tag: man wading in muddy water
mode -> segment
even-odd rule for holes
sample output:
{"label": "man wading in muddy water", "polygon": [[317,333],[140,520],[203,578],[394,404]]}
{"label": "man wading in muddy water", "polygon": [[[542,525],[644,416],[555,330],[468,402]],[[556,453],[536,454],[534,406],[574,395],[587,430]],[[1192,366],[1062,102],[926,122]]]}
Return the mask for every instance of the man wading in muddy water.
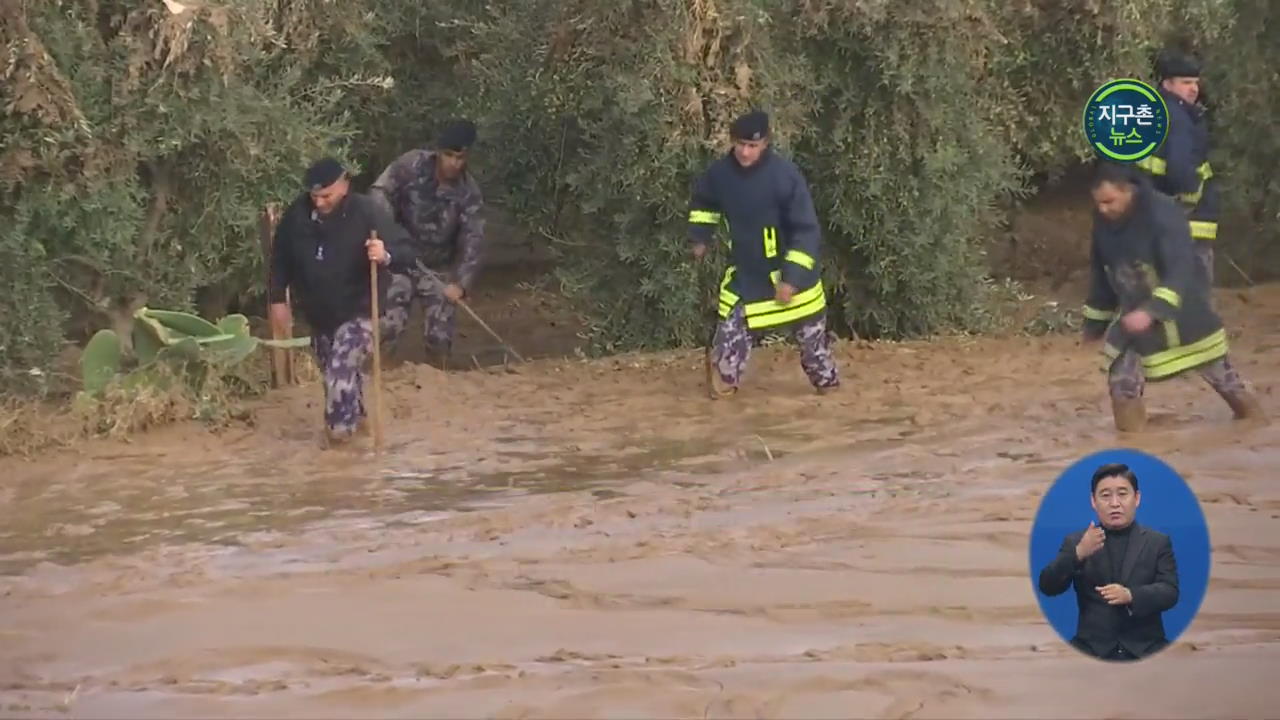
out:
{"label": "man wading in muddy water", "polygon": [[468,151],[476,139],[476,128],[470,121],[460,120],[447,124],[438,138],[435,151],[412,149],[393,161],[375,181],[369,194],[386,208],[408,232],[424,265],[437,275],[425,274],[415,267],[393,274],[384,325],[388,341],[394,343],[407,327],[411,303],[415,296],[422,300],[424,316],[424,342],[429,362],[445,370],[455,329],[456,303],[470,292],[480,264],[484,227],[482,214],[483,198],[479,187],[467,169]]}
{"label": "man wading in muddy water", "polygon": [[293,321],[285,292],[291,290],[311,330],[311,346],[324,377],[325,397],[326,444],[349,440],[364,417],[362,366],[372,346],[370,261],[379,262],[379,292],[384,296],[390,281],[388,267],[404,268],[415,260],[404,231],[398,227],[388,213],[366,196],[351,192],[346,170],[335,160],[326,157],[307,169],[304,181],[308,191],[300,194],[285,211],[276,231],[270,263],[269,309],[271,324],[287,334]]}
{"label": "man wading in muddy water", "polygon": [[740,117],[731,125],[732,150],[715,161],[695,182],[689,209],[689,231],[695,259],[702,260],[718,223],[727,222],[732,256],[720,286],[719,319],[707,358],[709,390],[712,399],[731,396],[740,385],[751,348],[753,332],[790,327],[799,346],[802,369],[820,394],[839,388],[838,372],[826,330],[826,300],[819,269],[820,229],[806,181],[796,165],[770,149],[768,115],[757,110]]}
{"label": "man wading in muddy water", "polygon": [[1091,284],[1084,310],[1085,341],[1105,340],[1104,352],[1110,360],[1109,387],[1116,427],[1122,431],[1139,431],[1145,427],[1146,415],[1143,399],[1145,382],[1164,380],[1195,369],[1232,408],[1236,418],[1265,419],[1258,401],[1229,360],[1227,338],[1221,319],[1210,307],[1209,276],[1198,269],[1186,216],[1173,199],[1156,191],[1142,172],[1133,166],[1106,162],[1100,165],[1090,186],[1095,211],[1091,255]]}

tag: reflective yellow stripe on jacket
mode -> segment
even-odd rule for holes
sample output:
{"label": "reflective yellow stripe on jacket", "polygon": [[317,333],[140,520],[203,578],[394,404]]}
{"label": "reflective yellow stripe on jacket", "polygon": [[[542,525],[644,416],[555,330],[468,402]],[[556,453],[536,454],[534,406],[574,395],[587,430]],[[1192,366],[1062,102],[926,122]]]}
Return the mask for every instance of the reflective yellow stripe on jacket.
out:
{"label": "reflective yellow stripe on jacket", "polygon": [[1181,298],[1180,294],[1166,287],[1161,286],[1155,288],[1152,292],[1153,297],[1163,300],[1175,309],[1181,307]]}
{"label": "reflective yellow stripe on jacket", "polygon": [[1204,240],[1216,240],[1218,228],[1218,223],[1213,221],[1198,221],[1192,220],[1190,224],[1191,235],[1193,239]]}
{"label": "reflective yellow stripe on jacket", "polygon": [[[755,330],[781,325],[808,317],[824,309],[827,304],[823,285],[820,280],[812,287],[795,294],[789,304],[783,305],[772,299],[746,303],[743,308],[749,329]],[[726,271],[720,287],[719,317],[726,318],[740,300],[739,296],[728,288],[736,269],[731,265]],[[769,275],[775,286],[781,279],[781,271],[774,271]]]}
{"label": "reflective yellow stripe on jacket", "polygon": [[766,227],[763,229],[764,243],[764,254],[766,258],[772,258],[776,256],[778,252],[777,235],[777,230],[773,227]]}
{"label": "reflective yellow stripe on jacket", "polygon": [[[1163,379],[1226,356],[1229,348],[1225,329],[1219,330],[1194,343],[1172,347],[1142,358],[1143,371],[1146,378],[1153,380]],[[1118,349],[1108,343],[1102,351],[1112,361],[1120,354]],[[1177,341],[1176,327],[1171,337],[1167,326],[1165,327],[1168,340]]]}
{"label": "reflective yellow stripe on jacket", "polygon": [[816,263],[814,258],[808,254],[798,249],[791,249],[785,255],[784,260],[795,264],[807,270],[811,270],[815,267]]}
{"label": "reflective yellow stripe on jacket", "polygon": [[[728,222],[721,213],[713,211],[701,210],[691,210],[687,221],[691,224],[715,225],[723,222],[728,229]],[[731,238],[726,236],[722,240],[726,246],[731,246]]]}
{"label": "reflective yellow stripe on jacket", "polygon": [[[1199,203],[1202,196],[1205,182],[1214,176],[1210,163],[1206,161],[1197,167],[1196,171],[1199,182],[1197,190],[1193,192],[1180,194],[1176,197],[1185,204],[1193,206]],[[1156,176],[1163,176],[1167,174],[1167,162],[1162,158],[1151,155],[1137,162],[1138,167]]]}
{"label": "reflective yellow stripe on jacket", "polygon": [[1100,321],[1109,321],[1114,319],[1118,315],[1113,311],[1105,311],[1086,305],[1083,306],[1082,313],[1084,317],[1089,320]]}

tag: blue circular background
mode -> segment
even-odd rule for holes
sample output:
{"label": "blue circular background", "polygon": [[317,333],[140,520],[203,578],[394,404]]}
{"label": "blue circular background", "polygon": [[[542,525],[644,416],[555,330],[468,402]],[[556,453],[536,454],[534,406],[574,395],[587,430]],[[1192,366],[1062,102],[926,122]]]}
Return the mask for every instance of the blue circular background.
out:
{"label": "blue circular background", "polygon": [[[1136,162],[1154,153],[1163,143],[1167,136],[1169,119],[1167,106],[1157,90],[1147,83],[1137,79],[1121,78],[1106,82],[1094,92],[1086,103],[1083,115],[1084,133],[1090,147],[1098,157],[1114,162]],[[1103,106],[1128,106],[1130,115],[1126,118],[1114,117],[1119,111],[1118,107],[1112,107],[1113,117],[1109,119],[1099,118]],[[1114,128],[1124,135],[1136,130],[1140,140],[1124,141],[1118,146],[1109,139]],[[1139,125],[1135,114],[1140,104],[1151,108],[1152,114],[1147,125]],[[1099,145],[1121,155],[1136,155],[1133,157],[1116,157],[1103,150]],[[1151,95],[1150,99],[1134,87],[1139,87]],[[1121,118],[1119,124],[1112,121]],[[1104,93],[1108,96],[1099,100]]]}
{"label": "blue circular background", "polygon": [[1200,607],[1207,588],[1211,566],[1211,545],[1207,525],[1198,499],[1183,479],[1168,465],[1159,459],[1136,450],[1118,449],[1093,454],[1080,460],[1068,468],[1047,491],[1037,512],[1031,532],[1030,547],[1031,582],[1042,612],[1064,641],[1069,643],[1076,630],[1078,610],[1074,586],[1056,597],[1047,597],[1037,589],[1040,571],[1055,557],[1066,535],[1086,528],[1091,520],[1097,525],[1098,519],[1089,502],[1091,477],[1099,466],[1114,462],[1125,463],[1133,470],[1139,481],[1140,503],[1136,512],[1136,522],[1169,535],[1176,561],[1179,584],[1179,601],[1162,615],[1167,638],[1172,645],[1192,622]]}

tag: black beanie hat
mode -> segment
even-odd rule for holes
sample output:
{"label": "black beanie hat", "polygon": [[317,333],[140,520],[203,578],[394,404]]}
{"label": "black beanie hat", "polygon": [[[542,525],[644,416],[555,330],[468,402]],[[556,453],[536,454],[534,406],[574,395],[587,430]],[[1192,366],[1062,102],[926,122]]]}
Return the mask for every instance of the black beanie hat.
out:
{"label": "black beanie hat", "polygon": [[738,117],[731,126],[731,137],[736,140],[745,140],[758,141],[769,136],[769,116],[764,111],[756,110]]}
{"label": "black beanie hat", "polygon": [[343,165],[337,160],[331,157],[326,157],[315,162],[308,168],[304,176],[304,184],[309,191],[315,191],[328,187],[340,179],[346,171]]}
{"label": "black beanie hat", "polygon": [[1169,48],[1160,52],[1156,62],[1156,72],[1160,80],[1172,77],[1199,77],[1201,73],[1201,65],[1194,57],[1175,49]]}
{"label": "black beanie hat", "polygon": [[445,126],[438,137],[437,144],[439,149],[455,151],[461,151],[467,149],[476,141],[477,133],[475,124],[466,120],[454,120]]}

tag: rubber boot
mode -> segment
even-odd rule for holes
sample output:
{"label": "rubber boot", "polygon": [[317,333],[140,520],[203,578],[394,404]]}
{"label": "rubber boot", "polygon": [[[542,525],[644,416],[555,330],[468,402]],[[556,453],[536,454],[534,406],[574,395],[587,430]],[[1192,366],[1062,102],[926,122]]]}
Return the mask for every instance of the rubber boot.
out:
{"label": "rubber boot", "polygon": [[1224,399],[1231,408],[1236,419],[1243,420],[1257,421],[1265,424],[1269,422],[1267,417],[1256,395],[1247,391],[1224,395]]}
{"label": "rubber boot", "polygon": [[1147,418],[1143,398],[1124,398],[1112,397],[1112,404],[1113,414],[1116,427],[1120,432],[1139,432],[1145,429]]}
{"label": "rubber boot", "polygon": [[705,360],[709,395],[711,399],[716,400],[730,397],[736,393],[737,388],[724,382],[719,373],[714,366],[712,359],[711,351],[709,350],[706,355]]}

